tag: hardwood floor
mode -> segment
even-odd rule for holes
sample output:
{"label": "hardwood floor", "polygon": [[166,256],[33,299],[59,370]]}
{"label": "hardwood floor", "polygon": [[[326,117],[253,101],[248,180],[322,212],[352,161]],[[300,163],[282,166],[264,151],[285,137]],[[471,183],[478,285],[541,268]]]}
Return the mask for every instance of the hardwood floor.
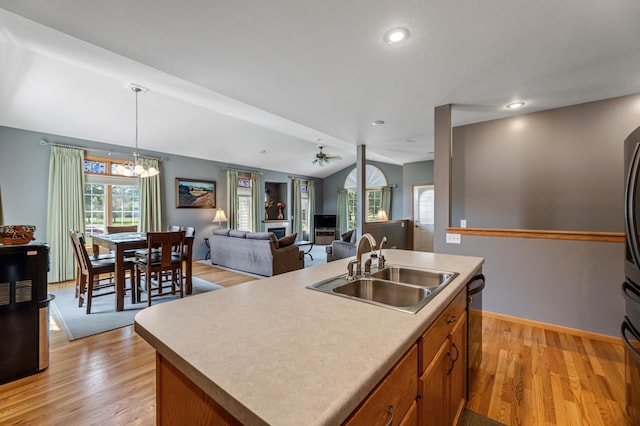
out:
{"label": "hardwood floor", "polygon": [[[479,380],[470,392],[469,409],[509,425],[628,425],[624,413],[624,355],[623,346],[575,336],[485,316],[483,322],[483,360],[479,370]],[[49,368],[40,373],[0,386],[0,425],[151,425],[155,423],[155,356],[151,347],[128,327],[74,341],[68,342],[64,332],[52,321]],[[228,287],[256,279],[194,262],[194,276]]]}
{"label": "hardwood floor", "polygon": [[483,315],[483,329],[482,362],[478,371],[478,379],[469,392],[468,409],[508,425],[629,425],[625,410],[624,367],[624,349],[622,345],[563,333]]}

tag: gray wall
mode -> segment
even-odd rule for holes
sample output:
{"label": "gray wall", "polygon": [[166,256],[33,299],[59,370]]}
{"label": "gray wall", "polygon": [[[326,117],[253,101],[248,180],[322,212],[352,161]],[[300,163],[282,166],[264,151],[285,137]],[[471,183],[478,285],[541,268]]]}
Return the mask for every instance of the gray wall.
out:
{"label": "gray wall", "polygon": [[412,215],[412,200],[413,194],[412,185],[417,184],[432,184],[434,177],[434,163],[434,160],[424,161],[403,164],[403,218],[407,219],[411,219]]}
{"label": "gray wall", "polygon": [[[448,195],[451,182],[449,177],[450,121],[448,117],[449,106],[435,108],[435,139],[436,237],[434,243],[437,252],[485,257],[487,287],[483,294],[484,309],[495,312],[568,327],[615,336],[619,335],[618,327],[624,315],[624,307],[620,287],[623,280],[623,244],[613,243],[471,236],[463,235],[461,245],[445,243],[445,233],[449,218]],[[581,167],[594,175],[611,174],[612,170],[602,170],[603,160],[607,160],[608,167],[619,164],[605,184],[598,186],[594,196],[601,197],[613,193],[621,197],[622,175],[622,142],[624,138],[619,132],[628,134],[632,129],[621,129],[615,116],[611,122],[617,134],[612,137],[601,137],[596,145],[590,147],[601,153],[607,151],[606,157],[581,157]],[[574,159],[580,146],[553,150],[554,162],[568,165],[561,174],[552,174],[545,184],[550,187],[562,186],[566,176],[575,173]],[[491,204],[483,203],[473,208],[479,209],[470,219],[469,226],[473,226],[475,219],[481,217],[494,217],[496,224],[512,223],[512,212]],[[531,150],[512,146],[501,152],[500,164],[520,164]],[[561,109],[546,112],[537,116],[553,123],[564,119],[566,111]],[[611,200],[607,207],[614,211],[606,217],[622,218],[622,200]],[[525,180],[521,174],[504,178],[518,181],[522,191],[535,186],[537,182]],[[495,143],[506,146],[513,141],[512,134],[507,131],[503,134],[494,133]],[[463,192],[467,200],[480,197],[467,184]],[[502,186],[488,188],[495,189],[496,199],[500,198]],[[553,134],[553,140],[561,140],[567,135]],[[564,196],[574,197],[573,190],[567,189]],[[599,144],[607,145],[604,151]],[[545,168],[544,161],[538,167]],[[543,203],[542,208],[551,208]]]}
{"label": "gray wall", "polygon": [[640,123],[639,108],[640,94],[621,97],[453,128],[452,191],[451,226],[459,226],[461,219],[467,219],[467,227],[623,232],[623,163],[622,142]]}
{"label": "gray wall", "polygon": [[[127,151],[125,147],[5,127],[0,126],[0,183],[5,223],[10,224],[36,224],[35,238],[40,241],[46,241],[46,223],[50,146],[40,146],[39,140],[45,139],[50,142],[104,150]],[[216,202],[228,215],[226,180],[226,168],[231,167],[248,169],[241,165],[233,165],[189,157],[145,151],[140,154],[162,158],[161,173],[161,183],[163,191],[163,228],[169,224],[196,227],[196,240],[194,244],[194,258],[204,258],[206,251],[203,237],[208,236],[216,225],[211,222],[215,213],[215,209],[177,209],[175,195],[175,177],[211,180],[216,181]],[[267,170],[254,169],[262,173],[262,182],[290,182],[290,176],[286,173]],[[300,176],[299,177],[316,181],[316,203],[322,202],[322,180]],[[107,157],[107,153],[88,151],[90,155]],[[113,153],[112,158],[127,158],[126,154]],[[287,210],[291,207],[291,191],[288,190]],[[290,218],[289,209],[286,217]]]}

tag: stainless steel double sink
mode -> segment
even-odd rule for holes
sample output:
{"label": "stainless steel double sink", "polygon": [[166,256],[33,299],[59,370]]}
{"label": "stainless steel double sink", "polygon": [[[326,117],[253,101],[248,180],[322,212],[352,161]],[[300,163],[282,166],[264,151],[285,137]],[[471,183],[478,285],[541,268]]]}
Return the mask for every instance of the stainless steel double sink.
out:
{"label": "stainless steel double sink", "polygon": [[349,281],[346,274],[307,286],[307,288],[391,309],[408,313],[416,313],[430,301],[433,297],[456,277],[458,273],[395,265],[389,265],[385,268],[372,272],[369,277],[360,277]]}

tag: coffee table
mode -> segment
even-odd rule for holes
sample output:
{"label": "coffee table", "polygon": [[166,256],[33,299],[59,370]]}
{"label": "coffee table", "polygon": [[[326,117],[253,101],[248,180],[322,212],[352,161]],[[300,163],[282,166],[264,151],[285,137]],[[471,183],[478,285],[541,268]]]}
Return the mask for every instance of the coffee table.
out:
{"label": "coffee table", "polygon": [[313,258],[311,254],[310,253],[313,247],[314,242],[304,240],[294,241],[294,245],[301,247],[309,246],[308,250],[306,250],[302,249],[305,255],[309,255],[310,259],[313,260]]}

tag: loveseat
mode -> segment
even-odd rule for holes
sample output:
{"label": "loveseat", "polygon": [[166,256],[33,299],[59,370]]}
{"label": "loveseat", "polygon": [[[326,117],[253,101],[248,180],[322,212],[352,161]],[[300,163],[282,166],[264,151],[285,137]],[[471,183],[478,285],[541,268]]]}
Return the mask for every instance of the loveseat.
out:
{"label": "loveseat", "polygon": [[297,234],[289,235],[278,240],[272,232],[259,232],[255,233],[236,230],[219,229],[214,231],[210,240],[211,264],[265,276],[270,276],[304,268],[304,252],[300,251],[299,247],[293,244]]}
{"label": "loveseat", "polygon": [[325,247],[327,258],[327,262],[354,256],[356,255],[356,245],[357,235],[355,230],[349,230],[341,235],[341,239],[332,241],[331,245]]}

